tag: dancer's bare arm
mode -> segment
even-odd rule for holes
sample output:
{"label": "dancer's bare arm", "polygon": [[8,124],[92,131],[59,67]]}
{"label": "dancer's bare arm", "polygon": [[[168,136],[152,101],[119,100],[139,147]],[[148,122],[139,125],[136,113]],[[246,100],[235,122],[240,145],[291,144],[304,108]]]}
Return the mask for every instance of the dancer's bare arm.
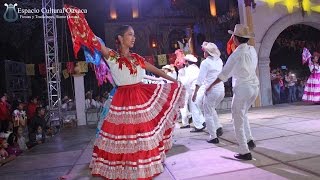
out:
{"label": "dancer's bare arm", "polygon": [[154,74],[164,78],[171,81],[176,82],[177,82],[177,80],[172,78],[173,77],[168,76],[166,73],[161,70],[157,68],[151,64],[147,62],[145,62],[145,67],[146,65],[145,69],[148,71],[152,72]]}
{"label": "dancer's bare arm", "polygon": [[109,55],[110,49],[105,46],[102,44],[101,45],[101,50],[102,54],[105,58],[106,59],[110,58],[109,57]]}

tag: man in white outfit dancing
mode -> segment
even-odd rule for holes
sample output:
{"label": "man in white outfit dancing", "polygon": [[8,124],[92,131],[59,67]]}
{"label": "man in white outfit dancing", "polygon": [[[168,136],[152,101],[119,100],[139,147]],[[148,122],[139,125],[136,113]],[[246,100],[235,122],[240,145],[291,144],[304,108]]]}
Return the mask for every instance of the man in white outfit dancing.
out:
{"label": "man in white outfit dancing", "polygon": [[254,102],[258,95],[259,89],[259,81],[256,75],[256,71],[258,60],[257,54],[255,48],[247,44],[250,38],[255,36],[249,32],[249,29],[246,25],[238,24],[235,27],[234,31],[229,30],[228,32],[233,35],[233,39],[236,46],[238,46],[228,59],[220,74],[218,75],[218,79],[208,88],[206,92],[210,92],[210,89],[214,87],[218,83],[222,81],[226,81],[232,76],[233,94],[232,107],[231,107],[235,133],[237,141],[239,145],[239,153],[234,156],[235,158],[243,160],[252,160],[252,156],[249,149],[253,149],[255,146],[251,132],[249,122],[247,117],[247,113],[249,109]]}
{"label": "man in white outfit dancing", "polygon": [[[220,103],[223,99],[225,95],[225,90],[223,82],[219,82],[208,91],[204,97],[204,107],[203,105],[204,112],[204,116],[206,123],[207,128],[210,135],[210,139],[206,142],[215,144],[219,143],[218,137],[222,135],[223,133],[222,129],[222,125],[220,124],[218,119],[218,115],[215,109]],[[201,85],[204,85],[206,89],[216,80],[221,71],[223,67],[223,63],[220,57],[221,54],[217,46],[213,43],[204,42],[202,45],[202,48],[204,52],[204,56],[206,59],[201,63],[200,68],[200,72],[196,84],[196,88],[193,95],[192,101],[195,101],[197,98],[198,91]]]}
{"label": "man in white outfit dancing", "polygon": [[198,60],[196,57],[191,54],[187,54],[184,58],[186,61],[185,77],[184,81],[184,85],[187,91],[186,95],[188,95],[188,103],[192,116],[192,120],[195,127],[194,129],[189,132],[201,132],[204,130],[205,126],[205,121],[201,108],[203,102],[202,100],[205,90],[204,86],[202,89],[202,92],[194,103],[192,100],[192,96],[196,87],[196,82],[200,71],[198,66],[195,64]]}

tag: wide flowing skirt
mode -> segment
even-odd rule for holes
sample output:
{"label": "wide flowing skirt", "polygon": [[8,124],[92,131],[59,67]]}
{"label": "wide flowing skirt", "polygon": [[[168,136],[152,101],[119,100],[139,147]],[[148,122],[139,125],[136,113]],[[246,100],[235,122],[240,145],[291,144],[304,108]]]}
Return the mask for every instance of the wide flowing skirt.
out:
{"label": "wide flowing skirt", "polygon": [[172,147],[172,131],[175,125],[179,109],[184,106],[184,97],[185,91],[181,83],[170,83],[166,84],[137,84],[125,86],[120,86],[117,90],[113,99],[107,116],[102,126],[99,136],[96,140],[94,146],[92,160],[89,167],[92,168],[92,174],[103,177],[106,179],[149,179],[163,172],[163,164],[165,157],[165,152]]}
{"label": "wide flowing skirt", "polygon": [[304,93],[302,99],[305,101],[311,102],[320,103],[320,73],[312,73],[308,79],[306,84],[305,86]]}

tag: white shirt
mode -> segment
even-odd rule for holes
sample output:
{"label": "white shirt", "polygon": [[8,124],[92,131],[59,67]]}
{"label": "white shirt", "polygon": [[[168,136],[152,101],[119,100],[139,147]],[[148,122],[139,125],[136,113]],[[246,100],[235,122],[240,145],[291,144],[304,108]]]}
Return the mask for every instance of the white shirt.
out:
{"label": "white shirt", "polygon": [[236,87],[243,84],[254,85],[258,86],[259,85],[259,81],[256,75],[256,71],[258,60],[257,54],[255,48],[245,43],[238,46],[228,59],[227,62],[223,68],[221,73],[218,75],[219,79],[225,82],[231,77],[233,78],[232,81],[232,87]]}
{"label": "white shirt", "polygon": [[188,92],[189,93],[191,94],[195,88],[196,82],[199,75],[200,70],[197,65],[193,64],[186,67],[185,72],[184,82],[182,82]]}
{"label": "white shirt", "polygon": [[93,99],[89,100],[91,99],[86,99],[85,101],[85,105],[86,109],[89,109],[100,108],[100,103],[96,101]]}
{"label": "white shirt", "polygon": [[[208,86],[212,84],[215,81],[222,70],[223,66],[223,63],[221,59],[222,58],[209,56],[201,63],[200,67],[200,71],[196,84],[200,86],[203,85],[205,85],[205,89],[208,89]],[[225,83],[221,82],[217,84],[211,88],[216,90],[214,91],[224,91],[224,84]]]}

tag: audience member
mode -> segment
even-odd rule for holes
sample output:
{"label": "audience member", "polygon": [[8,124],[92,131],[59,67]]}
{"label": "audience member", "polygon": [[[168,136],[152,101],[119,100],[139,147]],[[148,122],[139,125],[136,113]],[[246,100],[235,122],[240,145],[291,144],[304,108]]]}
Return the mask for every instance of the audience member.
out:
{"label": "audience member", "polygon": [[6,148],[4,147],[5,148],[9,155],[13,155],[18,156],[22,153],[22,150],[20,148],[18,143],[17,142],[17,137],[15,133],[11,133],[8,138],[7,142],[7,146]]}
{"label": "audience member", "polygon": [[10,113],[9,104],[7,102],[7,96],[5,94],[1,94],[0,97],[1,98],[0,101],[0,132],[6,132],[8,129],[9,123],[11,118]]}

